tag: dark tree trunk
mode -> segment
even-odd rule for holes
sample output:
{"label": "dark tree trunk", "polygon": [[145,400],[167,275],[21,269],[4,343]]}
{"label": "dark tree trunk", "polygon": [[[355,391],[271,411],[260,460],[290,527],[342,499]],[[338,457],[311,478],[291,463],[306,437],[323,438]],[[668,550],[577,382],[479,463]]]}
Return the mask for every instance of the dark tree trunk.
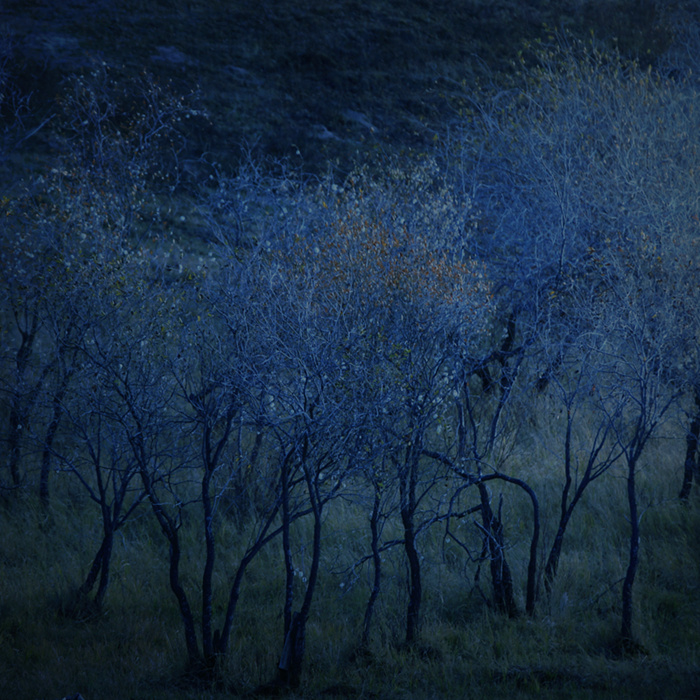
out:
{"label": "dark tree trunk", "polygon": [[178,532],[174,531],[169,538],[170,543],[169,552],[170,557],[169,578],[171,588],[177,599],[184,627],[186,646],[190,668],[199,670],[202,659],[198,645],[194,620],[187,596],[179,578],[179,568],[181,553]]}
{"label": "dark tree trunk", "polygon": [[218,654],[225,655],[228,650],[228,646],[237,604],[240,596],[240,588],[243,577],[248,564],[252,558],[245,557],[240,563],[233,581],[229,595],[229,599],[222,629],[219,634],[218,629],[214,634],[214,652]]}
{"label": "dark tree trunk", "polygon": [[307,587],[300,611],[293,615],[289,630],[285,639],[285,643],[279,666],[278,680],[276,684],[293,689],[299,688],[305,653],[306,628],[317,581],[320,562],[322,526],[322,503],[317,491],[313,475],[306,472],[306,478],[313,515],[314,523],[311,566],[307,582]]}
{"label": "dark tree trunk", "polygon": [[103,542],[102,557],[102,563],[100,577],[100,581],[97,592],[95,596],[95,604],[97,609],[101,610],[103,605],[109,583],[111,559],[114,540],[114,531],[111,527],[105,534]]}
{"label": "dark tree trunk", "polygon": [[282,539],[285,568],[285,588],[284,609],[283,613],[284,617],[284,631],[285,637],[289,634],[292,623],[293,589],[294,585],[294,568],[291,549],[291,538],[290,527],[291,523],[290,504],[290,484],[289,463],[290,455],[284,461],[282,467],[281,492],[282,506]]}
{"label": "dark tree trunk", "polygon": [[87,576],[85,580],[78,589],[78,598],[83,600],[87,598],[92,590],[97,580],[101,567],[102,567],[103,555],[106,545],[106,534],[103,539],[100,547],[94,558]]}
{"label": "dark tree trunk", "polygon": [[413,521],[413,513],[408,509],[402,509],[402,520],[404,528],[404,545],[409,568],[409,598],[406,622],[406,644],[409,645],[415,642],[418,632],[422,594],[422,586],[419,554],[416,547],[415,538],[415,531]]}
{"label": "dark tree trunk", "polygon": [[22,433],[26,426],[29,413],[29,409],[21,393],[28,365],[32,354],[34,342],[38,328],[38,316],[34,314],[27,330],[20,330],[22,340],[15,359],[16,367],[16,387],[10,403],[8,447],[9,463],[8,463],[12,484],[15,488],[21,484],[21,472],[20,472]]}
{"label": "dark tree trunk", "polygon": [[243,578],[248,566],[257,555],[269,541],[279,534],[281,528],[276,528],[270,534],[269,530],[276,519],[279,511],[279,503],[267,514],[266,523],[259,533],[257,539],[248,549],[240,562],[233,581],[229,595],[229,599],[221,632],[215,631],[213,641],[214,653],[226,656],[235,614],[240,594],[240,589]]}
{"label": "dark tree trunk", "polygon": [[500,518],[495,515],[491,507],[487,488],[482,481],[478,485],[481,501],[482,522],[486,539],[486,548],[490,562],[490,568],[494,593],[494,605],[497,610],[507,613],[509,617],[515,617],[519,614],[515,601],[513,584],[511,572],[505,556],[503,528]]}
{"label": "dark tree trunk", "polygon": [[165,511],[154,490],[149,473],[145,467],[147,461],[144,457],[145,451],[143,447],[141,433],[141,426],[137,423],[139,433],[135,441],[136,448],[135,453],[139,462],[139,472],[153,512],[169,544],[169,578],[170,586],[178,602],[179,609],[184,628],[186,647],[190,669],[199,670],[202,666],[202,657],[199,650],[194,619],[188,599],[179,577],[179,569],[181,553],[178,530],[178,525]]}
{"label": "dark tree trunk", "polygon": [[640,542],[640,526],[639,522],[635,480],[636,464],[636,458],[632,457],[628,461],[627,494],[628,498],[630,525],[630,541],[628,566],[624,580],[622,592],[622,616],[621,635],[623,643],[634,643],[632,622],[633,612],[633,586],[638,565]]}
{"label": "dark tree trunk", "polygon": [[[113,548],[114,536],[114,529],[110,527],[105,530],[100,547],[93,560],[86,578],[77,591],[73,614],[84,615],[87,611],[91,614],[102,610],[109,582],[111,557]],[[91,602],[90,595],[99,577],[100,582],[97,591]]]}
{"label": "dark tree trunk", "polygon": [[548,595],[552,592],[554,580],[556,576],[564,539],[565,533],[573,513],[574,509],[591,480],[586,473],[581,481],[570,503],[566,504],[567,498],[567,489],[565,489],[562,495],[562,506],[557,531],[544,568],[544,582],[545,590]]}
{"label": "dark tree trunk", "polygon": [[205,465],[205,471],[202,481],[202,489],[201,496],[202,500],[206,556],[202,579],[202,644],[204,657],[207,664],[212,665],[214,661],[214,650],[212,626],[212,582],[215,559],[215,545],[211,496],[209,492],[211,476],[209,465]]}
{"label": "dark tree trunk", "polygon": [[558,569],[558,565],[562,549],[564,536],[569,519],[569,513],[568,511],[560,517],[558,529],[546,562],[544,570],[544,584],[547,595],[551,594],[555,577]]}
{"label": "dark tree trunk", "polygon": [[404,545],[408,566],[408,588],[409,596],[406,620],[406,645],[414,644],[418,636],[422,595],[422,585],[419,553],[416,544],[416,536],[414,519],[416,507],[416,488],[418,461],[420,453],[419,440],[414,439],[408,448],[404,463],[400,471],[400,509],[403,528]]}
{"label": "dark tree trunk", "polygon": [[572,483],[571,446],[572,420],[572,414],[567,405],[567,426],[565,440],[565,454],[564,459],[565,481],[561,496],[560,509],[560,517],[557,532],[544,569],[544,583],[547,596],[551,594],[554,579],[556,575],[566,529],[575,503],[569,504],[568,499]]}
{"label": "dark tree trunk", "polygon": [[485,503],[493,537],[488,536],[486,527],[482,526],[487,536],[487,542],[484,548],[484,555],[488,554],[492,567],[492,578],[494,573],[493,566],[493,557],[496,553],[489,543],[493,540],[496,546],[501,552],[503,563],[496,571],[496,575],[500,582],[501,591],[499,595],[503,605],[499,608],[513,616],[518,614],[514,601],[512,578],[507,564],[505,560],[503,530],[500,515],[496,518],[491,509],[484,483],[493,480],[501,480],[518,486],[527,494],[531,501],[533,513],[533,523],[526,588],[526,613],[533,616],[537,597],[537,558],[540,529],[539,501],[534,490],[523,480],[500,473],[494,473],[481,477],[479,484],[482,505],[474,509],[484,511]]}
{"label": "dark tree trunk", "polygon": [[11,403],[9,420],[10,426],[10,430],[8,442],[9,468],[12,485],[16,487],[20,485],[21,481],[20,469],[21,453],[21,437],[23,426],[26,421],[22,411],[22,403],[21,396],[17,394],[13,398]]}
{"label": "dark tree trunk", "polygon": [[305,651],[305,623],[301,619],[301,612],[295,612],[292,616],[290,627],[285,637],[285,641],[279,664],[278,678],[274,686],[290,688],[298,688],[301,681],[301,673],[303,658]]}
{"label": "dark tree trunk", "polygon": [[223,431],[216,440],[212,440],[214,427],[219,417],[217,405],[204,401],[198,406],[196,401],[193,405],[197,410],[202,427],[202,462],[203,470],[201,486],[201,497],[205,543],[205,562],[202,577],[202,615],[201,619],[202,649],[206,667],[210,669],[214,667],[221,644],[220,633],[213,631],[213,575],[216,557],[214,510],[211,492],[211,481],[222,453],[229,440],[236,410],[236,403],[232,400],[227,400],[223,416]]}
{"label": "dark tree trunk", "polygon": [[379,548],[379,525],[381,500],[379,491],[375,490],[373,509],[370,520],[371,538],[371,545],[373,569],[373,582],[372,587],[365,611],[362,636],[361,641],[361,648],[366,649],[369,645],[369,641],[371,625],[375,604],[378,598],[380,592],[382,571],[381,566],[381,558]]}
{"label": "dark tree trunk", "polygon": [[249,550],[239,564],[231,589],[225,617],[221,632],[215,631],[213,642],[214,653],[224,655],[227,653],[235,613],[240,594],[240,587],[247,567],[254,557],[262,548],[263,544],[260,541]]}
{"label": "dark tree trunk", "polygon": [[52,414],[50,422],[47,428],[43,447],[41,464],[39,493],[41,505],[44,509],[48,509],[49,505],[49,480],[53,445],[58,429],[63,412],[63,400],[67,387],[67,378],[61,385],[58,392],[54,396],[52,402]]}
{"label": "dark tree trunk", "polygon": [[617,460],[620,455],[611,453],[600,457],[611,427],[610,423],[599,431],[590,450],[586,467],[575,488],[570,500],[570,494],[574,483],[572,461],[572,431],[573,419],[571,410],[567,406],[567,428],[566,432],[564,465],[565,471],[565,480],[561,495],[559,521],[556,534],[544,568],[544,584],[547,595],[551,594],[562,550],[565,533],[575,508],[590,484],[608,470]]}
{"label": "dark tree trunk", "polygon": [[691,422],[686,438],[686,452],[684,466],[684,473],[682,487],[679,496],[680,500],[687,500],[690,496],[693,478],[697,478],[698,464],[696,460],[700,438],[700,390],[695,395],[695,401],[698,408],[698,412]]}

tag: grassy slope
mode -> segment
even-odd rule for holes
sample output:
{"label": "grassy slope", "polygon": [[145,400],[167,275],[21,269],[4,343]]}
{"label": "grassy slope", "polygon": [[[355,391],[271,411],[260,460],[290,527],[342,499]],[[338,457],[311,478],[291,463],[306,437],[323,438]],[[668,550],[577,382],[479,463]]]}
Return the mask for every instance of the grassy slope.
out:
{"label": "grassy slope", "polygon": [[[367,595],[368,572],[353,577],[342,571],[367,549],[366,515],[341,502],[332,505],[325,526],[323,575],[310,622],[304,696],[347,696],[389,698],[467,697],[628,698],[691,698],[700,690],[700,557],[696,544],[700,533],[700,502],[683,506],[674,499],[679,480],[678,459],[682,445],[652,445],[641,472],[640,503],[644,507],[642,561],[635,591],[636,625],[646,653],[621,659],[612,652],[619,623],[619,596],[627,543],[623,481],[614,474],[594,486],[573,518],[552,600],[539,603],[537,617],[509,620],[490,611],[474,583],[475,566],[436,530],[421,539],[425,580],[422,644],[411,652],[400,647],[405,606],[404,567],[398,552],[386,555],[384,587],[372,640],[372,657],[353,658]],[[220,698],[231,692],[246,692],[271,678],[281,646],[282,565],[278,543],[261,556],[247,577],[226,675],[233,686],[213,692],[185,686],[178,677],[183,651],[182,632],[174,600],[168,588],[165,545],[150,516],[135,520],[117,540],[106,612],[97,618],[76,621],[62,612],[97,546],[94,507],[59,490],[49,519],[28,499],[3,505],[0,514],[0,697],[49,698],[80,690],[86,698]],[[504,492],[509,554],[522,607],[530,520],[525,500],[506,488]],[[521,468],[541,495],[544,512],[553,515],[559,479],[556,462],[535,450],[523,450]],[[222,546],[217,567],[218,610],[224,603],[226,575],[233,569],[245,536],[229,522],[220,533]],[[201,568],[201,548],[189,547],[184,567],[186,585],[193,585]],[[551,522],[545,522],[545,542],[551,542]],[[488,573],[482,570],[481,585],[488,594]]]}

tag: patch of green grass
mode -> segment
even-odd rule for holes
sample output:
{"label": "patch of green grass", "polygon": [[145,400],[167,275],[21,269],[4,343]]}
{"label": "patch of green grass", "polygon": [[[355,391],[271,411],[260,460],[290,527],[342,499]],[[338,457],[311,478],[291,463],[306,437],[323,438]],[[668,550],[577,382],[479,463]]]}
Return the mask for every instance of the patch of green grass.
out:
{"label": "patch of green grass", "polygon": [[[647,687],[691,689],[697,677],[700,622],[697,615],[699,591],[687,588],[696,574],[696,557],[689,542],[698,523],[697,511],[675,506],[654,512],[653,533],[642,545],[647,552],[637,588],[640,635],[649,656],[616,660],[609,652],[616,632],[615,606],[618,592],[594,602],[589,595],[611,579],[597,548],[567,550],[552,603],[539,605],[537,617],[510,620],[488,609],[473,592],[461,566],[444,562],[432,551],[426,552],[424,612],[421,641],[413,650],[400,645],[404,599],[400,561],[388,567],[369,654],[355,655],[367,590],[362,575],[348,591],[339,586],[345,577],[333,573],[327,560],[309,625],[304,697],[312,697],[326,690],[337,696],[425,698],[479,694],[483,697],[633,697]],[[2,693],[30,697],[51,697],[80,690],[86,697],[217,697],[217,691],[203,691],[182,685],[183,643],[179,617],[168,587],[162,543],[150,533],[146,522],[134,522],[115,551],[114,574],[104,614],[83,622],[61,615],[60,603],[79,579],[84,560],[77,547],[91,521],[74,516],[70,522],[59,503],[53,510],[54,527],[47,532],[43,516],[27,502],[3,509],[0,645],[2,652]],[[230,655],[224,666],[224,677],[239,691],[251,690],[273,677],[282,642],[280,552],[274,545],[253,566],[245,582]],[[351,533],[362,525],[361,515],[342,508],[343,521],[328,520],[325,525],[338,547],[345,523]],[[581,518],[579,526],[598,539],[593,522]],[[226,569],[237,559],[234,551],[224,556]],[[327,550],[336,565],[339,553]],[[566,593],[568,603],[555,602]],[[17,510],[24,509],[20,526]]]}
{"label": "patch of green grass", "polygon": [[[420,642],[409,650],[402,645],[407,599],[405,565],[400,547],[384,552],[382,592],[377,603],[369,650],[357,653],[371,576],[369,565],[352,566],[369,548],[368,514],[358,500],[329,503],[325,517],[321,574],[307,632],[307,652],[302,697],[451,697],[477,695],[481,697],[634,698],[673,692],[677,697],[694,696],[700,672],[700,555],[696,545],[700,529],[700,505],[697,492],[686,505],[673,498],[681,477],[682,440],[678,445],[652,444],[640,471],[640,500],[643,504],[641,563],[634,591],[635,625],[640,645],[635,654],[621,654],[618,645],[621,585],[628,545],[623,473],[612,471],[592,486],[571,520],[552,597],[540,596],[534,617],[508,619],[489,608],[484,599],[490,597],[488,563],[482,563],[478,585],[474,585],[477,568],[438,526],[419,537],[424,591]],[[60,474],[54,480],[53,505],[46,515],[27,491],[5,499],[0,509],[0,695],[49,698],[80,691],[85,697],[186,698],[223,696],[229,692],[250,692],[274,677],[283,642],[283,562],[280,541],[271,543],[252,564],[244,580],[228,656],[221,666],[221,685],[209,690],[194,686],[186,679],[183,633],[179,613],[168,584],[166,543],[146,507],[116,537],[110,586],[103,613],[84,620],[67,614],[67,603],[84,576],[99,543],[97,510]],[[508,554],[520,609],[524,610],[524,591],[531,522],[530,504],[508,485],[493,490],[494,499],[502,492]],[[253,523],[222,519],[215,581],[215,624],[219,624],[226,603],[230,578],[247,544]],[[552,520],[561,483],[559,460],[530,441],[522,473],[542,496],[543,513]],[[183,581],[197,610],[203,557],[199,518],[193,511],[182,527]],[[304,572],[309,563],[310,523],[301,521],[292,529],[295,565]],[[478,531],[468,517],[458,530],[478,550]],[[549,520],[540,545],[540,571],[553,533]],[[400,535],[399,523],[394,519],[383,535],[387,539]],[[306,586],[299,576],[296,589],[297,606]]]}

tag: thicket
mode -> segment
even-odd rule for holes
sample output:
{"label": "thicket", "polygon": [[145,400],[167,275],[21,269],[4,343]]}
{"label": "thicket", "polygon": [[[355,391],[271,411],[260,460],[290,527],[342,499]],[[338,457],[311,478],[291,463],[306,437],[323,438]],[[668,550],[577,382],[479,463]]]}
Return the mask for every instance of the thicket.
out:
{"label": "thicket", "polygon": [[546,692],[601,696],[622,680],[631,695],[664,682],[687,694],[698,688],[698,480],[700,251],[699,117],[696,76],[679,61],[672,70],[643,69],[613,53],[563,39],[526,48],[518,87],[477,98],[433,154],[371,165],[339,183],[249,161],[202,184],[196,216],[207,223],[210,241],[184,244],[169,236],[160,214],[177,189],[182,120],[207,118],[193,103],[148,80],[124,90],[102,65],[69,83],[57,117],[60,154],[48,168],[2,200],[2,506],[1,661],[3,693],[157,696],[152,679],[177,678],[183,697],[236,692],[398,696]]}

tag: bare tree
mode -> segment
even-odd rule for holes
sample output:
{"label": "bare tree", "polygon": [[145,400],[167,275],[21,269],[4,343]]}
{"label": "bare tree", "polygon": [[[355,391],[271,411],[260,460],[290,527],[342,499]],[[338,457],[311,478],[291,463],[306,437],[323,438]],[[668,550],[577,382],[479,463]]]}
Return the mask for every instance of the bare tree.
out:
{"label": "bare tree", "polygon": [[[621,458],[628,466],[628,504],[632,526],[629,564],[623,592],[623,639],[631,639],[631,592],[638,561],[639,526],[634,478],[646,443],[658,424],[682,393],[694,390],[697,374],[697,280],[698,255],[695,242],[700,201],[694,152],[698,130],[697,86],[688,75],[674,80],[650,69],[646,71],[619,56],[564,36],[532,53],[533,67],[524,70],[525,84],[475,107],[481,138],[465,133],[463,143],[481,186],[474,189],[484,213],[474,238],[479,252],[492,262],[492,273],[531,341],[531,357],[546,362],[535,383],[542,391],[553,379],[568,411],[564,439],[564,479],[559,526],[546,568],[545,581],[548,586],[555,571],[563,533],[580,492]],[[586,451],[590,458],[572,498],[569,447],[575,434],[572,410],[579,401],[598,426]],[[602,382],[611,388],[604,401],[598,393]],[[571,348],[583,361],[572,362]],[[527,369],[533,379],[537,374],[528,363]],[[580,390],[587,385],[588,399]]]}
{"label": "bare tree", "polygon": [[[151,252],[136,243],[145,221],[152,223],[158,219],[152,189],[172,169],[167,154],[179,151],[182,141],[176,126],[181,116],[196,114],[185,99],[174,95],[146,78],[142,85],[119,85],[99,61],[87,74],[71,76],[61,94],[53,130],[61,148],[58,158],[37,176],[19,184],[3,203],[5,227],[0,252],[4,272],[2,314],[5,355],[1,383],[7,407],[7,466],[12,486],[17,487],[23,479],[21,460],[32,424],[35,438],[44,444],[39,488],[42,501],[48,503],[51,447],[61,422],[61,406],[73,376],[73,350],[92,321],[89,300],[116,283],[125,258],[144,258]],[[38,436],[42,422],[45,434]]]}
{"label": "bare tree", "polygon": [[[329,215],[319,224],[320,234],[300,241],[317,285],[324,291],[326,307],[342,311],[343,332],[338,335],[354,398],[347,408],[364,417],[361,444],[372,443],[363,472],[370,476],[375,496],[370,519],[375,581],[366,613],[365,638],[379,586],[378,527],[383,494],[395,488],[398,500],[395,505],[403,534],[402,542],[408,569],[408,601],[406,615],[406,643],[413,644],[418,638],[423,585],[418,541],[420,534],[439,521],[448,496],[437,488],[450,471],[443,460],[433,458],[430,447],[438,432],[437,425],[448,404],[446,398],[460,353],[478,341],[490,310],[489,291],[483,270],[466,259],[454,227],[463,226],[469,208],[460,208],[436,175],[434,164],[428,162],[411,171],[388,172],[387,177],[368,182],[365,172],[352,175],[339,196],[330,195]],[[415,187],[426,190],[423,199],[416,199]]]}
{"label": "bare tree", "polygon": [[[556,377],[552,378],[550,386],[566,417],[563,438],[563,477],[558,522],[555,535],[548,553],[543,571],[545,591],[551,593],[557,572],[566,532],[575,510],[584,493],[594,481],[601,477],[618,462],[623,453],[612,438],[613,427],[606,412],[589,400],[596,390],[596,370],[591,363],[590,351],[578,344],[567,349]],[[574,459],[574,454],[586,456],[582,469]],[[592,438],[587,437],[586,432],[592,433]],[[582,425],[589,429],[582,432]]]}
{"label": "bare tree", "polygon": [[[62,450],[49,446],[63,471],[75,477],[99,509],[99,518],[102,530],[101,542],[83,582],[79,587],[74,600],[70,602],[69,614],[82,617],[100,612],[104,603],[110,578],[110,567],[115,535],[139,506],[144,495],[136,483],[137,470],[117,421],[106,404],[108,399],[102,392],[105,386],[98,386],[98,379],[94,375],[90,377],[88,392],[93,396],[71,397],[73,406],[62,406],[67,427],[73,438]],[[89,598],[99,577],[99,584],[93,598]]]}

